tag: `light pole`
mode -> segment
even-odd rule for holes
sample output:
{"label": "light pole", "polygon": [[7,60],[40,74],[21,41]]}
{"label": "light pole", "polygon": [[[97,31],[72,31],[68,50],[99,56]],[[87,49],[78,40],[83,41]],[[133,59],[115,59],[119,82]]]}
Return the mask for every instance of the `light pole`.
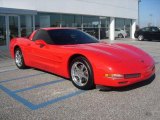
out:
{"label": "light pole", "polygon": [[153,24],[153,15],[152,14],[148,15],[150,16],[150,26],[154,25]]}
{"label": "light pole", "polygon": [[138,0],[138,24],[140,27],[140,2],[143,0]]}

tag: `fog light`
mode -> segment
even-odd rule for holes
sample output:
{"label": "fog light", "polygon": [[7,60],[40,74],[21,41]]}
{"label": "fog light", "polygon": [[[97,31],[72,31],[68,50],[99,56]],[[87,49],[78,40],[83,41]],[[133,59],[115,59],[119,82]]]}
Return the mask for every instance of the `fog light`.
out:
{"label": "fog light", "polygon": [[115,79],[123,79],[124,77],[124,75],[122,74],[105,74],[105,77]]}

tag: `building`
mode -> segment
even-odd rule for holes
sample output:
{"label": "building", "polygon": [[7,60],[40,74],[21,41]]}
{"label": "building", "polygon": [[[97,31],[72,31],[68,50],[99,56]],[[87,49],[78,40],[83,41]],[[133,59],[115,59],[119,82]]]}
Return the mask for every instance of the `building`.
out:
{"label": "building", "polygon": [[6,49],[9,44],[11,37],[24,36],[28,35],[34,30],[43,27],[74,27],[82,30],[100,39],[105,39],[107,35],[105,34],[109,34],[109,38],[114,41],[115,37],[115,31],[114,33],[115,28],[121,29],[127,32],[128,37],[134,38],[134,34],[136,26],[136,20],[138,17],[138,0],[0,0],[0,49]]}

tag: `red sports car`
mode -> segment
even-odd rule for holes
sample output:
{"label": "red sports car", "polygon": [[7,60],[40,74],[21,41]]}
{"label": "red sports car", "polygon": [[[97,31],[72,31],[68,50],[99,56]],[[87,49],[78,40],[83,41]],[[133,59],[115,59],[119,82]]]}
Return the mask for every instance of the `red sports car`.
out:
{"label": "red sports car", "polygon": [[23,38],[13,38],[10,43],[10,51],[12,58],[14,58],[16,64],[18,68],[22,69],[27,66],[37,68],[43,70],[71,79],[73,83],[77,88],[85,90],[94,88],[96,84],[97,85],[119,87],[130,85],[147,79],[151,77],[151,76],[155,74],[155,63],[151,56],[142,50],[136,47],[130,45],[118,43],[119,44],[112,44],[98,41],[97,39],[79,30],[70,28],[43,28],[33,32],[29,37]]}

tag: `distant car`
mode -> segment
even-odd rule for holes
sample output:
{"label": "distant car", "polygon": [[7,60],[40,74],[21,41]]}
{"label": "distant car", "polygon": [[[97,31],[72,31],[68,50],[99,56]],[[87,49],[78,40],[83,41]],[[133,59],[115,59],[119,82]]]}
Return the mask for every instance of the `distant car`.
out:
{"label": "distant car", "polygon": [[160,29],[157,27],[144,27],[146,28],[139,29],[139,30],[135,32],[135,38],[136,38],[140,41],[142,41],[146,39],[147,40],[160,40]]}
{"label": "distant car", "polygon": [[130,85],[142,81],[146,80],[155,74],[155,63],[152,57],[148,54],[142,50],[136,47],[130,45],[118,43],[116,44],[112,44],[104,42],[99,41],[95,38],[86,33],[79,30],[66,28],[41,28],[41,29],[34,31],[30,36],[26,37],[17,38],[13,38],[10,43],[10,51],[12,58],[14,58],[16,64],[18,68],[22,69],[28,66],[41,69],[64,77],[66,78],[70,78],[72,82],[77,88],[85,90],[94,88],[95,85],[111,86],[116,87],[120,87]]}
{"label": "distant car", "polygon": [[[115,37],[118,38],[123,38],[127,37],[127,32],[121,29],[116,28],[115,31]],[[106,33],[106,37],[109,37],[110,33],[110,31],[107,31]]]}

